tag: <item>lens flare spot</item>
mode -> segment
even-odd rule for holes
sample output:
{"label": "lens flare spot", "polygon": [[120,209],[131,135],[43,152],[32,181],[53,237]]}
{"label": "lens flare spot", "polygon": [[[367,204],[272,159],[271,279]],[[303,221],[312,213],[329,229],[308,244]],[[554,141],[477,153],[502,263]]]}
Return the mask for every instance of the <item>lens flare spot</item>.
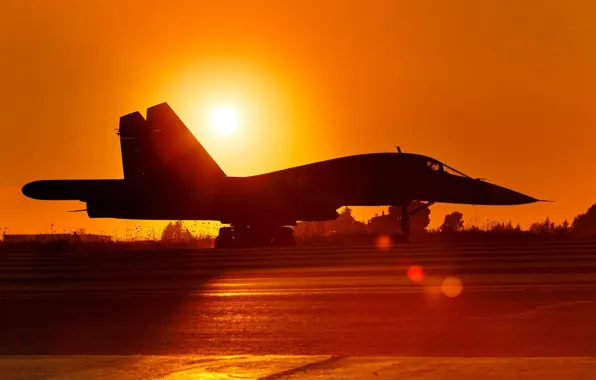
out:
{"label": "lens flare spot", "polygon": [[377,237],[376,242],[376,247],[380,250],[385,251],[389,249],[391,247],[392,243],[391,237],[387,235],[381,235]]}
{"label": "lens flare spot", "polygon": [[463,290],[463,285],[461,280],[456,277],[447,277],[443,282],[441,288],[442,291],[447,297],[454,298],[458,297],[462,292]]}
{"label": "lens flare spot", "polygon": [[424,272],[422,267],[418,265],[413,265],[408,268],[407,272],[407,276],[411,281],[416,282],[421,282],[424,277]]}

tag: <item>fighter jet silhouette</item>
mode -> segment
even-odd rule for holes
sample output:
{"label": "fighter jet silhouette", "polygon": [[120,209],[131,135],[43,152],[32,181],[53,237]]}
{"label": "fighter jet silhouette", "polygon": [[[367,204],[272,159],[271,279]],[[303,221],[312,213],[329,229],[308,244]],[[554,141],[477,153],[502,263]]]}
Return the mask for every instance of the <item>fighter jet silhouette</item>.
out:
{"label": "fighter jet silhouette", "polygon": [[78,200],[86,203],[86,210],[89,218],[105,218],[163,220],[205,220],[218,221],[232,226],[221,228],[215,243],[216,247],[226,247],[268,245],[293,245],[295,241],[291,227],[299,221],[323,221],[337,219],[337,210],[343,206],[369,206],[402,205],[402,229],[407,236],[409,229],[409,215],[418,210],[408,211],[407,205],[414,200],[425,202],[427,207],[437,202],[480,205],[516,205],[538,202],[535,198],[476,178],[472,178],[433,158],[422,155],[398,152],[363,154],[338,158],[248,177],[228,177],[174,112],[166,102],[147,109],[146,120],[138,111],[121,117],[118,133],[121,145],[124,179],[56,180],[45,180],[28,183],[22,189],[23,194],[31,198],[43,200]]}

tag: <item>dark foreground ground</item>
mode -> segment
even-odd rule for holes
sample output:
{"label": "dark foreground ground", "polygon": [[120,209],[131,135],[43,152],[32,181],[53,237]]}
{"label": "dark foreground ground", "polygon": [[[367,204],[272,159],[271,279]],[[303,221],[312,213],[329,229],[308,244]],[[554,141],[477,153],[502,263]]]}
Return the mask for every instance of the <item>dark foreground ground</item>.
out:
{"label": "dark foreground ground", "polygon": [[[275,250],[135,252],[102,254],[4,254],[0,256],[0,355],[169,355],[213,355],[298,355],[308,361],[345,360],[349,356],[426,357],[425,365],[430,365],[440,358],[490,358],[508,363],[510,357],[574,357],[596,357],[596,243],[551,243],[510,245],[410,245],[383,251],[373,247]],[[7,368],[23,365],[16,356],[11,358]]]}

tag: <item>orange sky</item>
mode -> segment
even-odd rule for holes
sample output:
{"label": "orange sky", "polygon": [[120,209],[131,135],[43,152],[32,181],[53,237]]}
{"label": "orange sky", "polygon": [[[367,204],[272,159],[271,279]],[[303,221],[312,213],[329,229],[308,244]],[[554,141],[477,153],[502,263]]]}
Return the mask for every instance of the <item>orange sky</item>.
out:
{"label": "orange sky", "polygon": [[[470,175],[480,177],[539,198],[554,199],[556,203],[511,207],[432,206],[432,225],[440,224],[445,213],[458,209],[468,218],[520,221],[524,225],[549,216],[556,221],[572,217],[596,202],[594,146],[596,113],[596,4],[588,2],[518,1],[279,1],[43,1],[8,0],[0,3],[0,113],[2,121],[0,143],[0,226],[16,232],[46,232],[53,222],[56,228],[85,227],[92,231],[122,229],[126,222],[88,219],[85,213],[65,213],[85,206],[76,202],[46,202],[29,200],[20,193],[21,186],[30,180],[60,178],[122,178],[119,143],[114,131],[120,116],[167,100],[229,175],[250,175],[343,155],[393,150],[392,145],[402,145],[406,151],[430,155]],[[241,115],[238,134],[228,139],[216,136],[206,123],[209,110],[221,104],[233,104]],[[358,218],[369,218],[375,210],[362,208],[355,213]]]}

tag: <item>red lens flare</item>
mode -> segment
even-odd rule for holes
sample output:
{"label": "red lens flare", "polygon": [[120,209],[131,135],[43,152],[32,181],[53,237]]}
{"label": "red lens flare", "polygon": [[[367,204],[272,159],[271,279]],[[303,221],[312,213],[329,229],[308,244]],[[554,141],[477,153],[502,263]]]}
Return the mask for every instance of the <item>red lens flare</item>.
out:
{"label": "red lens flare", "polygon": [[390,249],[392,244],[392,240],[390,236],[388,235],[379,235],[376,240],[376,248],[382,251],[386,251]]}
{"label": "red lens flare", "polygon": [[424,272],[422,267],[418,265],[413,265],[408,268],[407,273],[407,277],[413,282],[419,282],[423,280],[424,276]]}

